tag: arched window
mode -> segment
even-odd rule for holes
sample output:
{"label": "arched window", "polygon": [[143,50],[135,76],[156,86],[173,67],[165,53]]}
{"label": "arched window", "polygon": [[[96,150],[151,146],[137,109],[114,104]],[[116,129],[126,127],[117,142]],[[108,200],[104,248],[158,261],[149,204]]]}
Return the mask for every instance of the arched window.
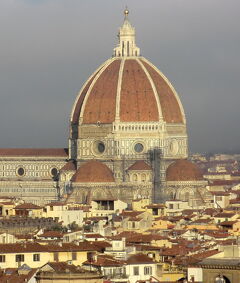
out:
{"label": "arched window", "polygon": [[190,193],[189,192],[185,192],[187,193],[183,193],[185,194],[183,195],[184,201],[189,201],[190,197]]}
{"label": "arched window", "polygon": [[133,181],[135,181],[135,183],[138,179],[137,174],[133,174]]}
{"label": "arched window", "polygon": [[146,174],[141,174],[141,180],[142,182],[146,182]]}

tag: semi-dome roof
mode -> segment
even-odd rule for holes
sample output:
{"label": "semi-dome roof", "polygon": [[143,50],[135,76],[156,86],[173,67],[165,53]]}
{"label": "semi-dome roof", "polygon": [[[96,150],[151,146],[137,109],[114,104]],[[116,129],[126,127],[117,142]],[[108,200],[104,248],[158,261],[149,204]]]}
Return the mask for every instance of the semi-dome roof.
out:
{"label": "semi-dome roof", "polygon": [[74,174],[72,178],[72,182],[89,183],[97,183],[114,182],[113,172],[104,164],[100,162],[95,160],[92,160],[87,162],[80,166],[76,173]]}
{"label": "semi-dome roof", "polygon": [[151,122],[164,121],[168,123],[185,123],[185,117],[183,108],[179,98],[176,92],[166,77],[153,65],[150,62],[140,55],[140,50],[135,43],[135,30],[128,20],[128,12],[125,11],[125,20],[119,32],[119,44],[114,50],[114,56],[99,67],[87,81],[81,90],[74,104],[71,116],[71,124],[87,124],[107,124],[115,122]]}
{"label": "semi-dome roof", "polygon": [[200,169],[197,165],[185,159],[180,159],[171,164],[167,169],[166,174],[166,180],[169,181],[198,181],[203,180],[203,175]]}

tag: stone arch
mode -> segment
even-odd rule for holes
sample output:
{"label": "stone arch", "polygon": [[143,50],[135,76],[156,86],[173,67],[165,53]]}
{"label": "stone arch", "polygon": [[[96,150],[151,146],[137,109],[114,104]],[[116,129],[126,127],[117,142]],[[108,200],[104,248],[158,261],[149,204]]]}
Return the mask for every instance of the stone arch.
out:
{"label": "stone arch", "polygon": [[136,173],[134,173],[133,176],[133,181],[136,182],[138,181],[138,177]]}
{"label": "stone arch", "polygon": [[110,190],[103,188],[96,188],[92,190],[92,198],[95,199],[109,198],[113,198],[113,196],[110,191]]}
{"label": "stone arch", "polygon": [[185,201],[188,201],[190,198],[190,192],[186,192],[183,197],[184,202]]}
{"label": "stone arch", "polygon": [[176,199],[176,190],[174,189],[168,189],[166,192],[166,196],[170,199],[168,200],[172,200]]}
{"label": "stone arch", "polygon": [[86,203],[87,199],[87,195],[83,193],[82,192],[81,199],[82,203]]}
{"label": "stone arch", "polygon": [[194,191],[193,189],[189,187],[186,187],[178,190],[178,195],[177,197],[181,200],[185,201],[189,201],[191,196],[194,196]]}
{"label": "stone arch", "polygon": [[138,199],[139,198],[149,198],[150,196],[149,190],[145,188],[139,189],[141,188],[137,189],[135,193],[136,193]]}

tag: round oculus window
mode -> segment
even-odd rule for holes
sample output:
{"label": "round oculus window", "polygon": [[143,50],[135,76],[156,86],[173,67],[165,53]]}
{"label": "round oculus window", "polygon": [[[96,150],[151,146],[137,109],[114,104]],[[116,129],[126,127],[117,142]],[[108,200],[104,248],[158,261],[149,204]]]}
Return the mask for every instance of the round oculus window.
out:
{"label": "round oculus window", "polygon": [[105,150],[105,146],[103,142],[98,142],[97,147],[97,149],[99,153],[103,153]]}
{"label": "round oculus window", "polygon": [[103,154],[105,150],[105,146],[104,142],[100,141],[95,141],[93,145],[93,150],[96,155],[98,155]]}
{"label": "round oculus window", "polygon": [[19,176],[23,176],[25,173],[25,172],[24,168],[20,167],[17,169],[17,173]]}
{"label": "round oculus window", "polygon": [[140,153],[144,150],[144,148],[143,144],[139,143],[136,143],[134,146],[134,148],[135,152]]}
{"label": "round oculus window", "polygon": [[51,171],[50,171],[52,176],[55,177],[57,176],[58,172],[57,168],[52,168]]}

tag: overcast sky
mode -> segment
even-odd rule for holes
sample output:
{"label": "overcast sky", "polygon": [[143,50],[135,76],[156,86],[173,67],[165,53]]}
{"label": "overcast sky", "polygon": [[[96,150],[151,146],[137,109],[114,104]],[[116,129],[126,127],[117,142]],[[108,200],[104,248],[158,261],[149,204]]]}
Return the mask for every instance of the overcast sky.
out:
{"label": "overcast sky", "polygon": [[127,3],[130,11],[129,19],[135,27],[137,35],[137,44],[141,49],[141,53],[161,70],[172,83],[179,94],[186,112],[190,148],[192,152],[231,151],[240,152],[240,93],[239,89],[240,73],[240,0],[234,0],[69,0],[0,0],[0,147],[67,147],[69,119],[71,109],[77,94],[83,83],[98,66],[112,55],[112,50],[117,43],[117,31],[123,20],[123,11]]}

